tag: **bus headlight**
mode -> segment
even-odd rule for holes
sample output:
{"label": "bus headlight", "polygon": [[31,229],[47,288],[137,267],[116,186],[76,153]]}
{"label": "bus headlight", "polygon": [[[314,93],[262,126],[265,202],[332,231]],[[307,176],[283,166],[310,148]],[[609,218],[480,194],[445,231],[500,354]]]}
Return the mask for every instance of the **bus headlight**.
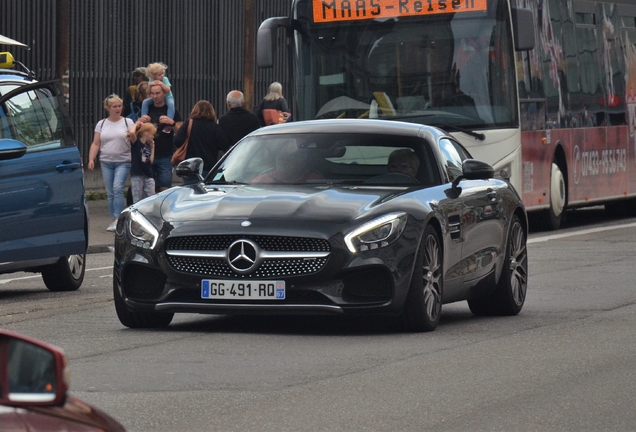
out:
{"label": "bus headlight", "polygon": [[502,180],[510,181],[512,174],[512,164],[508,164],[495,171],[495,178],[504,179]]}

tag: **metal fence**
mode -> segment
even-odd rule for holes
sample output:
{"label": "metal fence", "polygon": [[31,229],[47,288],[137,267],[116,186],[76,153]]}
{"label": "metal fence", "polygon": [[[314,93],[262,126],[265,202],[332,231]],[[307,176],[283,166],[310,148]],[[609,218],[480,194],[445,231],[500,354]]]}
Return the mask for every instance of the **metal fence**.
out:
{"label": "metal fence", "polygon": [[[210,100],[221,116],[225,111],[225,96],[232,89],[243,89],[245,54],[245,15],[247,0],[65,0],[68,7],[68,18],[59,12],[60,0],[1,0],[0,5],[0,33],[29,45],[29,50],[16,47],[10,48],[15,58],[33,70],[39,80],[62,78],[56,71],[58,56],[56,43],[59,32],[67,32],[70,37],[68,81],[69,85],[69,109],[78,144],[86,161],[95,125],[105,114],[102,105],[103,98],[112,93],[123,94],[132,81],[132,70],[139,66],[145,66],[152,62],[162,62],[168,65],[167,75],[172,83],[176,107],[185,119],[195,102],[201,99]],[[287,95],[290,90],[289,75],[290,69],[286,50],[279,50],[281,55],[273,69],[256,71],[254,83],[254,104],[261,100],[272,81],[281,81]],[[255,15],[252,31],[254,35],[261,21],[273,16],[289,16],[292,0],[253,0]],[[282,45],[285,39],[281,31],[279,39]]]}

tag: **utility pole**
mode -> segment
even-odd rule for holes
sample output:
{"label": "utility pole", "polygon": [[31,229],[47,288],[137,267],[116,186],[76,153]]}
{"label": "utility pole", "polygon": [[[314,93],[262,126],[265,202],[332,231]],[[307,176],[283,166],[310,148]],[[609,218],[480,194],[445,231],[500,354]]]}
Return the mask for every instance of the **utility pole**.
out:
{"label": "utility pole", "polygon": [[69,102],[69,83],[70,79],[69,75],[70,65],[70,7],[69,0],[56,0],[56,7],[56,78],[61,79],[65,98],[67,103]]}
{"label": "utility pole", "polygon": [[255,0],[245,0],[244,29],[244,72],[243,81],[244,85],[243,92],[245,96],[245,106],[249,111],[253,111],[254,103],[255,69],[255,47],[256,45],[255,30],[256,15]]}

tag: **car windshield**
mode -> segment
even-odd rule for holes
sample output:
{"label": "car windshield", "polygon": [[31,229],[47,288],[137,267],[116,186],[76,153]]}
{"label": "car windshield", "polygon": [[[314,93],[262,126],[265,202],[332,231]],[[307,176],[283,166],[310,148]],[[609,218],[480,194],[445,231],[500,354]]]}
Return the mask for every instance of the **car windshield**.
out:
{"label": "car windshield", "polygon": [[248,137],[235,147],[207,178],[207,183],[266,184],[334,184],[403,185],[432,185],[439,184],[439,176],[426,141],[420,138],[363,134],[291,134]]}

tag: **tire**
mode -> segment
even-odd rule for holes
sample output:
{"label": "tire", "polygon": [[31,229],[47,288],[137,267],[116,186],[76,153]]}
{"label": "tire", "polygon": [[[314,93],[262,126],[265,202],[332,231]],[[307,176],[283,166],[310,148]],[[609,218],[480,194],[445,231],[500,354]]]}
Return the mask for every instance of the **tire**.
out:
{"label": "tire", "polygon": [[440,241],[436,230],[431,226],[426,227],[417,256],[412,278],[403,313],[403,317],[409,330],[415,332],[422,332],[433,331],[439,323],[441,314],[443,285],[442,250]]}
{"label": "tire", "polygon": [[115,307],[118,318],[123,325],[130,328],[164,328],[170,325],[175,313],[142,312],[134,312],[129,310],[119,292],[115,274],[113,274],[113,294]]}
{"label": "tire", "polygon": [[564,174],[559,166],[553,161],[551,170],[550,191],[550,205],[548,209],[541,212],[537,220],[537,225],[540,230],[548,231],[557,230],[564,221],[565,207],[567,200],[567,188]]}
{"label": "tire", "polygon": [[521,310],[525,301],[527,289],[528,270],[527,239],[526,231],[519,218],[516,214],[512,219],[507,240],[506,257],[498,283],[492,296],[487,298],[471,300],[467,301],[472,314],[486,316],[508,316],[517,315]]}
{"label": "tire", "polygon": [[73,255],[66,257],[60,257],[56,263],[43,268],[41,272],[42,277],[45,284],[48,289],[53,292],[75,291],[79,289],[83,282],[86,265],[86,254],[80,255]]}

